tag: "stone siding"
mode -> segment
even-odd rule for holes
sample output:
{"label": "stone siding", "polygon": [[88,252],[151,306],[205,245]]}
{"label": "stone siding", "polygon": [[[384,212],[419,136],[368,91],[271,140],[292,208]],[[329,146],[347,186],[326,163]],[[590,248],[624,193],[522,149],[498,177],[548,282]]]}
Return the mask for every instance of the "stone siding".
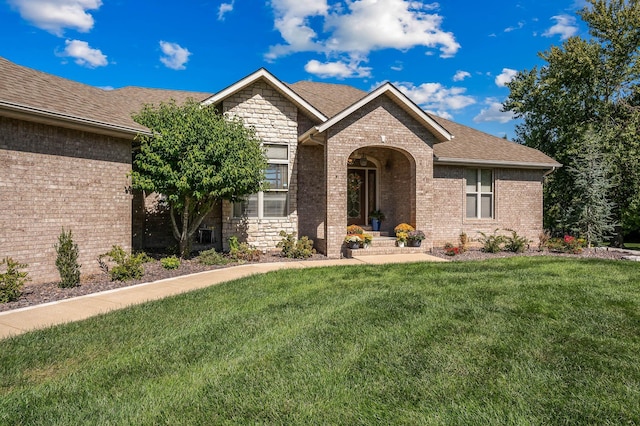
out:
{"label": "stone siding", "polygon": [[130,185],[127,175],[131,169],[131,141],[73,130],[0,117],[0,202],[3,212],[0,216],[0,257],[10,256],[15,260],[29,265],[27,270],[34,283],[60,280],[55,264],[56,256],[54,247],[62,228],[72,231],[74,240],[79,246],[81,273],[85,275],[100,272],[95,258],[117,244],[128,250],[131,246],[131,196],[128,189]]}
{"label": "stone siding", "polygon": [[434,193],[433,246],[440,247],[447,243],[458,244],[460,233],[464,232],[473,240],[477,240],[480,231],[490,235],[497,229],[506,234],[505,229],[514,229],[519,235],[526,236],[535,246],[543,229],[543,216],[542,193],[544,171],[519,169],[494,169],[494,219],[466,219],[464,167],[435,165],[434,170]]}
{"label": "stone siding", "polygon": [[263,250],[274,249],[276,245],[282,238],[278,235],[281,229],[287,232],[298,232],[297,190],[298,186],[298,166],[296,162],[298,127],[297,121],[298,115],[297,107],[264,81],[259,81],[224,100],[223,105],[223,112],[242,118],[245,124],[254,128],[258,137],[265,143],[287,144],[289,148],[288,216],[281,218],[233,218],[233,205],[225,201],[222,206],[222,220],[223,224],[222,235],[224,248],[228,249],[227,239],[234,234],[241,241],[245,241]]}

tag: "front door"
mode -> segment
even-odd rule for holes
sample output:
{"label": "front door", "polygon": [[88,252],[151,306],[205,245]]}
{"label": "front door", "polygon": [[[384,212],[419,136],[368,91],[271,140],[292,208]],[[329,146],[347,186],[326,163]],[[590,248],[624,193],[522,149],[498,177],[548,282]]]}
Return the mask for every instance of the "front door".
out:
{"label": "front door", "polygon": [[360,226],[364,226],[368,224],[368,213],[377,208],[377,178],[375,168],[366,168],[349,168],[347,175],[347,225],[355,224]]}

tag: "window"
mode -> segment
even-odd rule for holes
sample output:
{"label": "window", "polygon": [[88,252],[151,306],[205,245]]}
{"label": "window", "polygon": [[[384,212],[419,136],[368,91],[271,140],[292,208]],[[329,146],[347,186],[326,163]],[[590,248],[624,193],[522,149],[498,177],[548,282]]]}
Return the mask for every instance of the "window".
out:
{"label": "window", "polygon": [[262,218],[283,217],[287,217],[288,201],[288,156],[289,150],[288,145],[265,144],[264,146],[268,160],[268,164],[265,174],[267,184],[267,188],[263,191],[249,196],[243,201],[234,203],[233,208],[233,213],[234,217],[247,217]]}
{"label": "window", "polygon": [[493,202],[493,171],[490,169],[465,169],[466,191],[466,218],[489,219],[493,218],[494,213]]}

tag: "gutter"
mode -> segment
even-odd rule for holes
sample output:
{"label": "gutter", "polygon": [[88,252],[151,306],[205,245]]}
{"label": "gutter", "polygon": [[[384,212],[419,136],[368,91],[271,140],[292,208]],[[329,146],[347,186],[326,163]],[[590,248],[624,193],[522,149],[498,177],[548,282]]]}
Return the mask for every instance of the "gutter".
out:
{"label": "gutter", "polygon": [[0,101],[0,115],[8,117],[78,130],[92,132],[120,138],[130,139],[134,139],[137,134],[151,134],[149,131],[100,121],[52,111],[36,108],[30,106],[4,101]]}
{"label": "gutter", "polygon": [[438,157],[434,156],[434,164],[445,165],[459,165],[482,166],[494,166],[508,168],[544,169],[550,169],[549,173],[553,172],[556,169],[562,167],[562,164],[556,162],[552,163],[523,162],[513,161],[480,160],[478,159],[468,159],[452,158]]}

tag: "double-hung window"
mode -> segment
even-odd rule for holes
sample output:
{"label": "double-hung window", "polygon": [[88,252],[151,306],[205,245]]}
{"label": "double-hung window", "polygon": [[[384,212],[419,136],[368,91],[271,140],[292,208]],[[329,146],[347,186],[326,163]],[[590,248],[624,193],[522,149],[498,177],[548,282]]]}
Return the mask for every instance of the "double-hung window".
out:
{"label": "double-hung window", "polygon": [[493,170],[489,169],[465,169],[466,191],[466,218],[471,219],[490,219],[494,217],[494,193]]}
{"label": "double-hung window", "polygon": [[272,218],[283,217],[287,217],[288,203],[288,175],[289,153],[288,145],[278,144],[264,144],[266,154],[268,161],[268,165],[265,174],[267,184],[265,190],[256,194],[252,194],[243,201],[234,203],[234,217]]}

